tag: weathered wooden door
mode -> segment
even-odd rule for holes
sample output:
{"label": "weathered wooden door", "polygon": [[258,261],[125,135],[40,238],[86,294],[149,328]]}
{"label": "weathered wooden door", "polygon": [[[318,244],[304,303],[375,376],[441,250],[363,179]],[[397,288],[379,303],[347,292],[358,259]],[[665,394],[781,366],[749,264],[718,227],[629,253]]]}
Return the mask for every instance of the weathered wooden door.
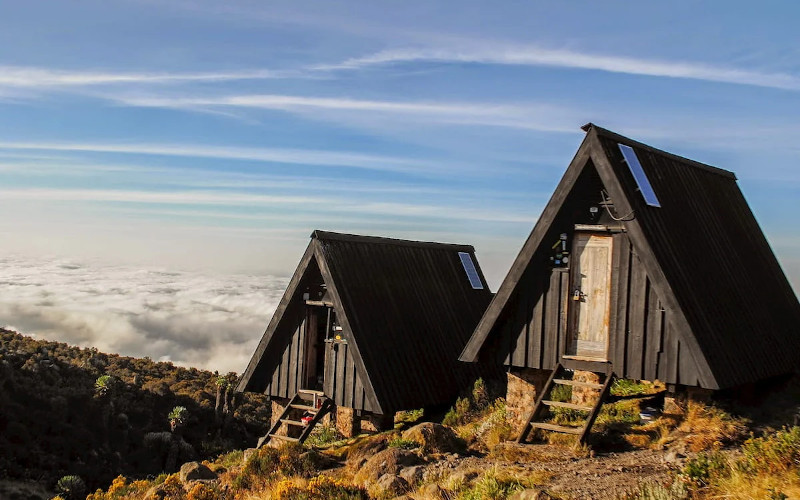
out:
{"label": "weathered wooden door", "polygon": [[567,354],[596,359],[607,360],[610,312],[612,253],[612,236],[576,232],[571,260],[571,269],[569,307],[569,342]]}

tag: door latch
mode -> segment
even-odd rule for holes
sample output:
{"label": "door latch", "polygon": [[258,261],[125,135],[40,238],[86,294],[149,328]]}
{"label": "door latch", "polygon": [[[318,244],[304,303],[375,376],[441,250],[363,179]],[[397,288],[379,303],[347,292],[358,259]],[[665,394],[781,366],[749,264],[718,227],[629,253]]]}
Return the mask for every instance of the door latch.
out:
{"label": "door latch", "polygon": [[585,298],[586,295],[580,290],[581,289],[576,288],[573,293],[572,299],[575,301],[579,301]]}

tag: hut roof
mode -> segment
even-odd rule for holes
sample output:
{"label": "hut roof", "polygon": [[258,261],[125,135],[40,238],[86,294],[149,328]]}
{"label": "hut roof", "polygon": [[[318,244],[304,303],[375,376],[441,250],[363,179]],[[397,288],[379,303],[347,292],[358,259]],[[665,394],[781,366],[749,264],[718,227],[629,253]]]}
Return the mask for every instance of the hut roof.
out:
{"label": "hut roof", "polygon": [[[492,297],[471,246],[413,241],[316,231],[312,233],[309,246],[239,385],[239,390],[264,390],[257,374],[269,357],[264,355],[279,336],[281,316],[290,302],[301,298],[300,282],[312,259],[316,261],[343,328],[343,335],[355,357],[356,368],[364,381],[367,395],[383,412],[415,408],[449,401],[477,375],[476,367],[458,361],[458,356]],[[466,257],[474,263],[477,289],[472,286],[462,261]]]}
{"label": "hut roof", "polygon": [[[461,360],[474,361],[505,307],[579,174],[586,168],[595,167],[619,214],[632,214],[622,224],[660,294],[677,314],[679,328],[701,371],[700,386],[713,389],[735,386],[794,371],[800,359],[800,304],[738,186],[733,173],[659,150],[589,123],[584,129],[588,133],[576,155],[462,354]],[[633,175],[624,160],[619,144],[632,147],[660,203],[660,208],[647,204]]]}

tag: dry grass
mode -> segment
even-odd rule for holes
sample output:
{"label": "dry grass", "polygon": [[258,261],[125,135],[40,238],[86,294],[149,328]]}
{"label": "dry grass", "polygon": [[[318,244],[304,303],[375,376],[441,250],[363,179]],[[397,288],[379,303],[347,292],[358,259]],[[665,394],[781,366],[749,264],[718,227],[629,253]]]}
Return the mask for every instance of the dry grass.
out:
{"label": "dry grass", "polygon": [[707,450],[719,449],[724,446],[742,441],[747,435],[747,419],[735,417],[720,408],[693,401],[689,401],[685,417],[682,423],[678,426],[678,430],[687,434],[685,441],[691,451],[696,452]]}

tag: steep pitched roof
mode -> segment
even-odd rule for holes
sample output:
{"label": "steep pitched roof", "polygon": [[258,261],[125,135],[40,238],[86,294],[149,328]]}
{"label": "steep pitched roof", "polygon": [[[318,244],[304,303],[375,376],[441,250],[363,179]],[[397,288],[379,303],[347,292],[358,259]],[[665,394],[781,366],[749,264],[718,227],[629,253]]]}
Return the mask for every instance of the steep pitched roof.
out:
{"label": "steep pitched roof", "polygon": [[[670,309],[676,311],[678,326],[699,367],[701,386],[713,389],[735,386],[795,370],[800,356],[800,304],[738,187],[733,173],[661,151],[590,124],[585,127],[587,134],[576,155],[462,354],[461,360],[474,361],[512,294],[579,174],[590,165],[594,167],[611,197],[618,214],[633,213],[632,220],[622,222],[634,247],[653,279],[653,284]],[[618,143],[633,147],[662,207],[648,206],[637,190],[637,184],[623,160]]]}
{"label": "steep pitched roof", "polygon": [[[308,248],[239,385],[239,390],[252,390],[259,385],[255,375],[268,358],[264,355],[268,350],[286,307],[301,292],[298,286],[312,258],[316,261],[343,328],[343,335],[354,355],[356,367],[365,384],[365,389],[374,406],[384,411],[421,407],[450,400],[477,375],[476,367],[459,362],[457,358],[490,300],[491,295],[471,246],[412,241],[315,231]],[[474,263],[483,289],[472,289],[459,256],[460,252],[468,254]]]}

